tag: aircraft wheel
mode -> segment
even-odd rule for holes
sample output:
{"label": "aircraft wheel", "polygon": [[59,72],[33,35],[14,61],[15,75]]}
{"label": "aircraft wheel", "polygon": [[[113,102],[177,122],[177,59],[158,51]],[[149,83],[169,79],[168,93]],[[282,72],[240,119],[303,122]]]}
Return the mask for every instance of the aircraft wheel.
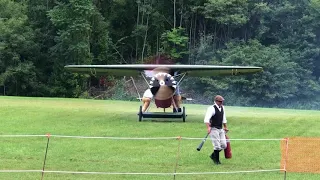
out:
{"label": "aircraft wheel", "polygon": [[183,107],[182,115],[183,121],[184,123],[186,119],[185,107]]}
{"label": "aircraft wheel", "polygon": [[140,106],[138,115],[139,117],[139,122],[142,121],[142,106]]}

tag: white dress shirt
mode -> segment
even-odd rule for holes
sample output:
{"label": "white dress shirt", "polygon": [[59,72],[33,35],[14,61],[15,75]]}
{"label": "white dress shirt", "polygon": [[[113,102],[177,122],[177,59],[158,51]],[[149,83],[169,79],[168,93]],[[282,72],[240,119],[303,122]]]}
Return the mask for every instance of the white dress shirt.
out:
{"label": "white dress shirt", "polygon": [[[212,107],[212,105],[207,108],[207,111],[204,119],[204,123],[210,123],[210,121],[211,117],[215,115],[215,110],[214,106],[216,106],[221,113],[221,108],[215,103]],[[223,122],[221,123],[227,123],[225,112],[225,110],[223,107],[224,111],[223,116]]]}

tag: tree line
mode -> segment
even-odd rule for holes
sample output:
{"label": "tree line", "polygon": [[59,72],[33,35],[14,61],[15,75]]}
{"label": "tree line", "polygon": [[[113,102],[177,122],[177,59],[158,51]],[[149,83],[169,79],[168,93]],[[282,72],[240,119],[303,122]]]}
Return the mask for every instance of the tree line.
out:
{"label": "tree line", "polygon": [[64,97],[80,97],[88,88],[89,76],[73,74],[65,71],[64,66],[68,64],[120,64],[143,63],[150,57],[161,54],[165,54],[175,59],[176,63],[185,64],[232,65],[245,65],[260,66],[264,69],[263,73],[244,76],[195,78],[183,84],[183,88],[198,99],[200,103],[209,103],[207,99],[217,94],[225,95],[227,105],[320,109],[320,0],[173,0],[169,1],[151,0],[0,0],[0,92],[6,95],[29,96]]}

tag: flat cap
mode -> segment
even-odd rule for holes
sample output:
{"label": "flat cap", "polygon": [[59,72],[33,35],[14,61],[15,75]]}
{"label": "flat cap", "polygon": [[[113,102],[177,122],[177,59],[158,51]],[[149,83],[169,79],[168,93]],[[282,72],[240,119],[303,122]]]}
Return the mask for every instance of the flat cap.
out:
{"label": "flat cap", "polygon": [[215,96],[214,100],[217,101],[224,101],[224,98],[220,95],[216,95],[218,96]]}

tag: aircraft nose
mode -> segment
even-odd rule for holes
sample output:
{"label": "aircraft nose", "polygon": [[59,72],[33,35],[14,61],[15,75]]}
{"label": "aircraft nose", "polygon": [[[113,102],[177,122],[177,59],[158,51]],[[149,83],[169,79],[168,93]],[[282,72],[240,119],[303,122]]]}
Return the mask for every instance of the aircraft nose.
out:
{"label": "aircraft nose", "polygon": [[160,87],[161,86],[165,85],[165,81],[161,80],[159,82]]}
{"label": "aircraft nose", "polygon": [[152,76],[151,80],[149,84],[152,94],[156,96],[154,97],[161,100],[162,99],[170,98],[172,95],[176,88],[176,82],[174,78],[170,74],[161,72],[162,73],[157,73],[153,78]]}
{"label": "aircraft nose", "polygon": [[169,86],[173,86],[175,89],[176,87],[177,82],[175,81],[174,77],[167,73],[157,73],[151,80],[149,84],[150,86],[154,87],[165,86],[163,85]]}

